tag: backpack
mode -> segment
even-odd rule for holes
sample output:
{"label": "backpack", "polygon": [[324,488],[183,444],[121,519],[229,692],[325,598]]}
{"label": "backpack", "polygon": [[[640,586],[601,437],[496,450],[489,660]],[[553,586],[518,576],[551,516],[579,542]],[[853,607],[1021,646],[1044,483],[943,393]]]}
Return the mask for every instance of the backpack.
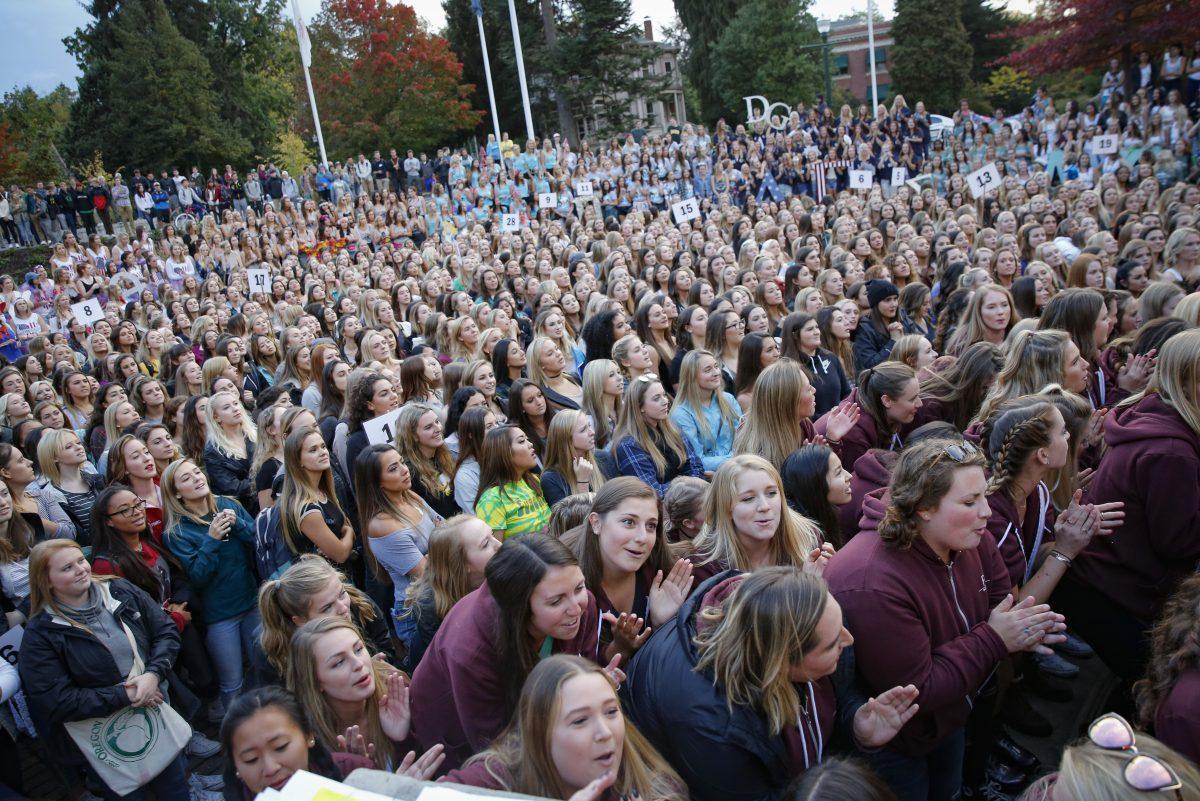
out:
{"label": "backpack", "polygon": [[259,512],[255,520],[255,556],[257,571],[261,581],[270,581],[278,578],[295,561],[296,556],[289,547],[283,533],[279,506],[276,504]]}

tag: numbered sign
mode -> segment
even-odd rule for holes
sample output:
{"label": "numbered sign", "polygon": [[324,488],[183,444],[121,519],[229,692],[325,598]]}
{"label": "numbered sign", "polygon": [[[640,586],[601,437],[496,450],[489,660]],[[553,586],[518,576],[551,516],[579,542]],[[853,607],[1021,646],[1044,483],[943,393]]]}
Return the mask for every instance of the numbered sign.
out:
{"label": "numbered sign", "polygon": [[1106,155],[1118,152],[1119,138],[1118,134],[1104,134],[1093,137],[1093,152],[1098,155]]}
{"label": "numbered sign", "polygon": [[505,233],[518,231],[520,226],[520,218],[518,214],[514,213],[501,213],[501,221],[500,230]]}
{"label": "numbered sign", "polygon": [[91,326],[104,317],[103,308],[100,302],[97,298],[93,298],[86,301],[72,304],[71,307],[72,313],[75,319],[81,322],[86,326]]}
{"label": "numbered sign", "polygon": [[265,269],[252,269],[247,272],[249,289],[250,294],[269,294],[271,290],[271,283],[269,271]]}
{"label": "numbered sign", "polygon": [[583,181],[578,181],[573,184],[575,195],[579,198],[590,198],[593,194],[593,188],[590,180],[581,180]]}
{"label": "numbered sign", "polygon": [[398,408],[393,411],[362,422],[362,426],[370,444],[384,444],[389,445],[394,443],[396,424],[402,410]]}
{"label": "numbered sign", "polygon": [[21,643],[23,638],[23,627],[18,625],[7,632],[0,639],[0,657],[6,661],[12,666],[16,667]]}
{"label": "numbered sign", "polygon": [[990,163],[982,168],[971,173],[967,179],[968,184],[974,198],[981,198],[988,192],[1000,189],[1001,178],[995,163]]}
{"label": "numbered sign", "polygon": [[650,212],[650,204],[647,200],[641,199],[633,200],[633,205],[632,207],[635,212]]}
{"label": "numbered sign", "polygon": [[672,205],[672,213],[677,224],[687,221],[699,219],[701,215],[699,204],[696,198],[688,198]]}
{"label": "numbered sign", "polygon": [[538,205],[539,209],[554,209],[557,204],[557,194],[552,192],[548,193],[538,193]]}
{"label": "numbered sign", "polygon": [[908,177],[906,167],[893,167],[891,181],[891,185],[893,188],[901,186],[906,182]]}
{"label": "numbered sign", "polygon": [[849,175],[850,187],[852,189],[865,190],[870,188],[873,182],[873,172],[868,170],[851,170]]}

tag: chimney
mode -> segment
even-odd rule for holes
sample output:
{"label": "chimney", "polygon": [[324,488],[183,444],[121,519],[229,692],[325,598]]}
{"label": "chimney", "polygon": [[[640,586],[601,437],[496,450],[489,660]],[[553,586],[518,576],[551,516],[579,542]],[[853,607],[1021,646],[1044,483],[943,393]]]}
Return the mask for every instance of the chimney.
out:
{"label": "chimney", "polygon": [[648,16],[644,16],[643,20],[644,36],[645,40],[650,41],[654,40],[652,19]]}

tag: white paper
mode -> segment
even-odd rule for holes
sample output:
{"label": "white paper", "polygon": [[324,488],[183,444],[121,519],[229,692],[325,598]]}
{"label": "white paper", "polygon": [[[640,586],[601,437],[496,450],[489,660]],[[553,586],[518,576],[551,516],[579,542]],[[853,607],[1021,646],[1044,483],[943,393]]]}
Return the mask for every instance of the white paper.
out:
{"label": "white paper", "polygon": [[539,209],[554,209],[557,205],[557,194],[552,192],[547,193],[538,193],[538,205]]}
{"label": "white paper", "polygon": [[974,198],[982,198],[987,192],[998,190],[1001,182],[1000,175],[995,163],[993,162],[970,174],[967,179],[968,184]]}
{"label": "white paper", "polygon": [[907,181],[907,169],[904,167],[893,167],[891,181],[891,185],[893,188],[901,186]]}
{"label": "white paper", "polygon": [[689,198],[680,201],[672,205],[672,213],[677,224],[680,223],[700,218],[701,214],[698,202],[696,198]]}
{"label": "white paper", "polygon": [[395,439],[396,422],[402,410],[398,408],[392,411],[371,419],[363,421],[362,425],[370,444],[392,444]]}
{"label": "white paper", "polygon": [[0,639],[0,657],[11,664],[14,668],[17,666],[20,647],[23,637],[23,627],[18,625],[7,632]]}
{"label": "white paper", "polygon": [[271,290],[271,279],[269,270],[263,269],[251,269],[247,271],[249,290],[249,294],[269,294]]}
{"label": "white paper", "polygon": [[71,304],[71,309],[73,317],[82,323],[86,326],[91,326],[100,320],[104,318],[103,308],[98,298],[92,298],[87,301]]}
{"label": "white paper", "polygon": [[873,171],[867,170],[850,170],[850,189],[859,189],[864,190],[870,188],[873,182]]}
{"label": "white paper", "polygon": [[582,180],[574,183],[573,186],[576,197],[581,198],[590,198],[593,194],[593,187],[590,180]]}
{"label": "white paper", "polygon": [[390,797],[353,787],[346,784],[305,771],[297,771],[287,782],[282,789],[269,794],[265,791],[256,797],[256,801],[310,801],[319,795],[326,799],[347,798],[356,801],[394,801]]}
{"label": "white paper", "polygon": [[1119,137],[1117,134],[1096,135],[1092,140],[1093,144],[1093,152],[1098,155],[1104,155],[1116,153],[1118,149]]}

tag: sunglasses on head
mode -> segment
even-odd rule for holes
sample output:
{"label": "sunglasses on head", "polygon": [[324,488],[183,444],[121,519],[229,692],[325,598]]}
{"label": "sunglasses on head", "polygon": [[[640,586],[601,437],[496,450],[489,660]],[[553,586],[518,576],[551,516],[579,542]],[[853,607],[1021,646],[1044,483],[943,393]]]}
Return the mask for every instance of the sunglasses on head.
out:
{"label": "sunglasses on head", "polygon": [[1158,757],[1139,753],[1136,747],[1136,738],[1134,730],[1130,723],[1117,713],[1108,713],[1094,720],[1088,728],[1088,739],[1100,749],[1124,752],[1130,756],[1122,771],[1123,778],[1130,787],[1141,792],[1174,791],[1178,798],[1182,783],[1177,773]]}
{"label": "sunglasses on head", "polygon": [[960,444],[949,444],[943,449],[943,453],[956,462],[962,463],[979,452],[972,443],[964,442]]}

